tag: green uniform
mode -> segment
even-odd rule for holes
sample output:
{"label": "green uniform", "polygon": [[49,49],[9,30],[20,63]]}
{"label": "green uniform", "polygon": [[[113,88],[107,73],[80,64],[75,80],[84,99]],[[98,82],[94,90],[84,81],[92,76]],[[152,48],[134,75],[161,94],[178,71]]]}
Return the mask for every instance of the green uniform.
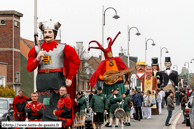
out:
{"label": "green uniform", "polygon": [[[120,103],[122,100],[122,95],[118,94],[114,95],[113,94],[110,98],[110,102],[111,106],[110,107],[110,112],[113,113],[114,113],[115,109],[119,107],[120,104],[117,103],[118,101]],[[116,98],[113,97],[116,96]]]}
{"label": "green uniform", "polygon": [[129,96],[126,96],[124,99],[124,107],[123,107],[126,113],[126,116],[130,116],[131,107],[130,109],[129,107],[129,103],[130,105],[131,100]]}
{"label": "green uniform", "polygon": [[107,103],[108,109],[107,111],[109,111],[110,107],[110,99],[111,95],[108,95],[106,99],[107,99]]}
{"label": "green uniform", "polygon": [[108,107],[107,102],[107,100],[104,94],[100,93],[102,94],[97,94],[93,95],[90,101],[90,106],[88,107],[91,107],[94,112],[99,113],[103,113],[105,112],[103,111],[108,109],[107,105]]}
{"label": "green uniform", "polygon": [[82,96],[79,98],[78,99],[78,105],[77,112],[80,112],[81,110],[85,110],[86,107],[87,109],[86,98]]}
{"label": "green uniform", "polygon": [[105,83],[104,82],[103,92],[101,93],[108,95],[106,96],[111,95],[111,93],[112,89],[119,88],[119,93],[117,93],[121,95],[126,92],[125,86],[124,85],[122,81],[120,82],[118,82],[114,84],[110,85],[109,85]]}

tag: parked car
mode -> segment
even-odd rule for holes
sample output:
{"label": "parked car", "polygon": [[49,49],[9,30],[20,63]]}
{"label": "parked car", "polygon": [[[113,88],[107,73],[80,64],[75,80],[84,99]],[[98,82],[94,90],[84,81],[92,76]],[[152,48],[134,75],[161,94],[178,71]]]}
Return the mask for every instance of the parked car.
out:
{"label": "parked car", "polygon": [[9,121],[14,120],[13,111],[13,98],[4,98],[0,97],[0,128],[1,126],[1,122],[4,121]]}
{"label": "parked car", "polygon": [[190,126],[190,111],[192,106],[194,95],[194,93],[192,93],[191,96],[190,95],[188,102],[184,105],[186,105],[185,110],[184,117],[185,115],[186,121],[186,126]]}
{"label": "parked car", "polygon": [[192,102],[190,102],[189,106],[191,107],[189,112],[189,116],[190,128],[193,129],[194,129],[194,101],[193,97],[194,99],[194,95],[192,98]]}

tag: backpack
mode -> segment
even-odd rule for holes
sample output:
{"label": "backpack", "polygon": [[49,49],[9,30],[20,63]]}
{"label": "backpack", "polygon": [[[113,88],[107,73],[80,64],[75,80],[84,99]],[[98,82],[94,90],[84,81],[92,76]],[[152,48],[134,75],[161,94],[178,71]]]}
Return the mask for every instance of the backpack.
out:
{"label": "backpack", "polygon": [[156,102],[155,98],[152,97],[152,102],[151,107],[156,104]]}

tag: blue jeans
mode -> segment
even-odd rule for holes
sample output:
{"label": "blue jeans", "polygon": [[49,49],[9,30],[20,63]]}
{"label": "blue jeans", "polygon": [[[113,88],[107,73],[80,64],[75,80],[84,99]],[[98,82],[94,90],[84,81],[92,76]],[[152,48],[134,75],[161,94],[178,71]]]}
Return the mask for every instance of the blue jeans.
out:
{"label": "blue jeans", "polygon": [[162,97],[162,108],[164,108],[164,97]]}
{"label": "blue jeans", "polygon": [[185,107],[181,107],[182,111],[183,111],[184,121],[186,120],[184,113],[185,113]]}
{"label": "blue jeans", "polygon": [[170,119],[172,115],[173,110],[169,110],[168,108],[168,114],[165,125],[169,124]]}

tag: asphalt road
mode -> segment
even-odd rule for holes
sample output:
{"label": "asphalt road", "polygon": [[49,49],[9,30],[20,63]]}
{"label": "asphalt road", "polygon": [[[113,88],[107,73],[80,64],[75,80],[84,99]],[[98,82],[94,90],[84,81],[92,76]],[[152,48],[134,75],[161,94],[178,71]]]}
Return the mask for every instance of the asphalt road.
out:
{"label": "asphalt road", "polygon": [[[167,128],[163,125],[165,125],[165,122],[167,117],[168,111],[167,113],[166,105],[163,110],[162,108],[162,114],[160,115],[152,115],[152,118],[150,119],[143,119],[140,121],[135,121],[135,123],[133,119],[131,119],[131,126],[124,126],[123,129],[130,129],[128,128],[133,129],[160,129]],[[120,127],[104,127],[101,129],[122,129],[120,125],[118,126]],[[175,111],[174,109],[172,117],[173,120],[173,115],[177,113],[176,112],[180,111],[179,108],[180,110],[180,105],[179,107],[175,107]]]}

